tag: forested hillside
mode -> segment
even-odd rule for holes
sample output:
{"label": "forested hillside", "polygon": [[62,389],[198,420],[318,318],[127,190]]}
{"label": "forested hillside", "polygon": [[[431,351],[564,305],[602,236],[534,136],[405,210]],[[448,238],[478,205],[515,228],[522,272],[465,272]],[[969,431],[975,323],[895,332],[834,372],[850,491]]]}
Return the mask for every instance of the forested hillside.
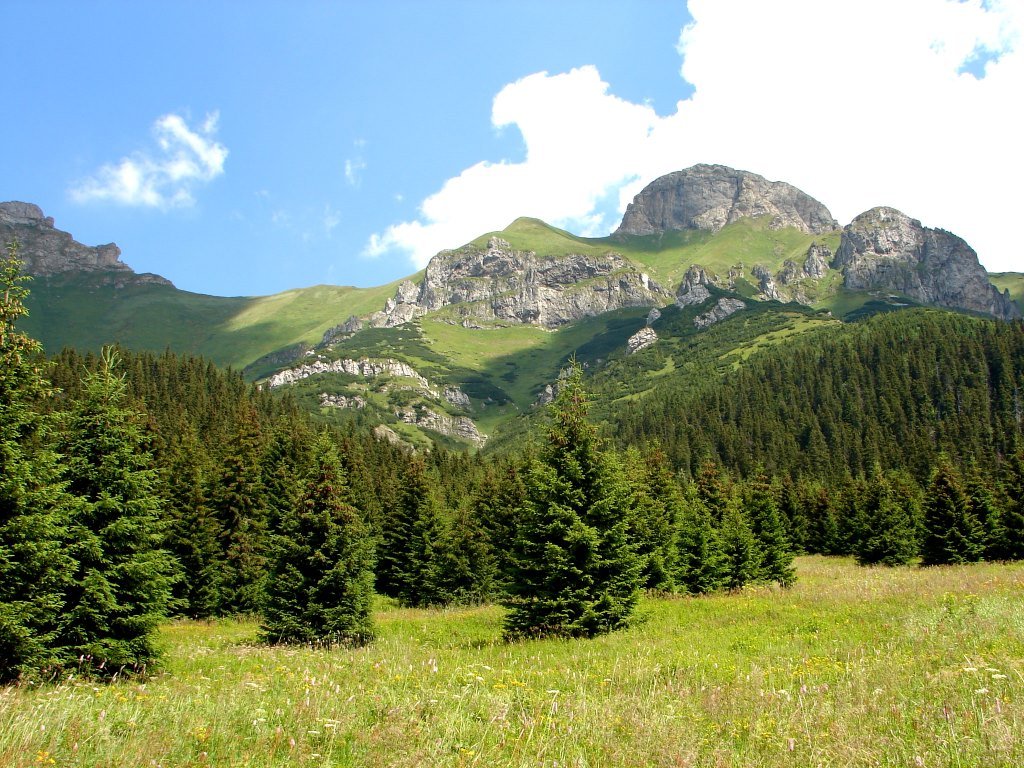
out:
{"label": "forested hillside", "polygon": [[[887,469],[905,469],[922,482],[942,450],[960,464],[994,469],[1020,446],[1024,432],[1024,326],[931,310],[909,310],[878,315],[857,323],[817,328],[784,344],[763,348],[734,370],[721,373],[721,362],[713,358],[687,372],[685,359],[674,361],[680,375],[666,376],[640,399],[619,401],[608,409],[609,431],[622,446],[655,442],[685,474],[692,474],[703,459],[712,458],[742,476],[760,466],[777,475],[805,476],[833,482],[846,475],[869,475],[877,465]],[[652,350],[641,353],[629,365],[656,369],[665,366],[665,352]],[[596,376],[597,391],[612,401],[617,390],[612,372]]]}

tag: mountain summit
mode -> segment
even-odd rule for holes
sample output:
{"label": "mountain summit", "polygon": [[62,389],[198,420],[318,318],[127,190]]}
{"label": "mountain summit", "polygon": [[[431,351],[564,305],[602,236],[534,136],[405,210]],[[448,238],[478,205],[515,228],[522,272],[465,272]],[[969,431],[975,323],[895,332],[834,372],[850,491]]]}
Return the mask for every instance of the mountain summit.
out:
{"label": "mountain summit", "polygon": [[823,234],[838,229],[838,223],[824,205],[790,184],[769,181],[760,175],[719,165],[698,164],[689,168],[660,177],[645,187],[628,206],[616,235],[648,235],[681,230],[703,230],[717,232],[727,225],[745,217],[771,216],[771,229],[793,227],[807,234]]}
{"label": "mountain summit", "polygon": [[55,275],[67,272],[94,272],[117,273],[150,282],[159,282],[170,285],[170,281],[155,275],[138,275],[126,264],[120,260],[121,251],[115,243],[93,246],[87,246],[75,240],[70,233],[55,228],[53,217],[46,217],[38,205],[18,201],[0,202],[0,241],[3,245],[16,240],[20,247],[20,255],[25,264],[25,271],[29,274],[42,277]]}

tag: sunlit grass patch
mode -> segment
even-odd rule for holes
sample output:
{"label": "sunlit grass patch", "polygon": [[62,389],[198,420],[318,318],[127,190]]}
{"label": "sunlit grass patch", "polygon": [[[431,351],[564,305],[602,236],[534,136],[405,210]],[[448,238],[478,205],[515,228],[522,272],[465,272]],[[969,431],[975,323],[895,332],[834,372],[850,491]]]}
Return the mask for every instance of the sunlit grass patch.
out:
{"label": "sunlit grass patch", "polygon": [[794,588],[757,587],[735,595],[643,600],[632,629],[591,640],[500,641],[502,609],[492,606],[428,610],[401,609],[385,599],[378,602],[376,642],[360,650],[257,645],[254,621],[172,622],[161,631],[166,658],[151,679],[100,685],[75,678],[58,685],[4,689],[0,694],[0,765],[439,766],[755,765],[774,766],[1012,766],[1024,764],[1020,735],[1024,714],[1024,564],[941,568],[859,568],[847,559],[799,558],[799,580]]}

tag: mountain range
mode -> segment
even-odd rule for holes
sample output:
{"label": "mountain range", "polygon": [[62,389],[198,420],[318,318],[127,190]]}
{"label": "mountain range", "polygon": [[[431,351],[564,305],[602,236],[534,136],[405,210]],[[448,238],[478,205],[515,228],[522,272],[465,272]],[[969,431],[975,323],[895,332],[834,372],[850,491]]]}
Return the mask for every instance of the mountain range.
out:
{"label": "mountain range", "polygon": [[[550,397],[570,354],[595,370],[681,335],[698,339],[713,325],[733,323],[723,355],[747,355],[810,331],[884,311],[922,305],[1008,320],[1020,318],[1024,300],[1024,274],[987,274],[970,245],[952,233],[927,227],[894,208],[875,207],[841,227],[825,206],[793,186],[722,166],[701,164],[654,180],[633,199],[615,233],[603,238],[581,238],[534,219],[518,219],[501,232],[487,233],[460,247],[438,253],[422,273],[376,288],[317,286],[264,297],[215,297],[180,291],[162,276],[135,273],[121,259],[117,245],[84,246],[56,227],[35,204],[0,202],[0,241],[18,240],[26,271],[35,277],[24,328],[53,352],[66,345],[88,350],[116,341],[128,347],[196,353],[237,368],[271,388],[289,387],[299,400],[329,419],[354,420],[375,428],[380,437],[426,447],[432,441],[480,448],[492,437],[516,433],[516,420]],[[665,377],[687,365],[677,354],[666,362]]]}

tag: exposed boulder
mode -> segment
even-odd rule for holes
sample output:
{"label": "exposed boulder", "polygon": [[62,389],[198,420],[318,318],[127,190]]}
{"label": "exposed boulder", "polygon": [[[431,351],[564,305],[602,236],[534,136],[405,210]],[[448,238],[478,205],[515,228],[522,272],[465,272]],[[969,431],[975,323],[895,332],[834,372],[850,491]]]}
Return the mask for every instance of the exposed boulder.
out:
{"label": "exposed boulder", "polygon": [[645,326],[627,340],[627,353],[632,354],[649,347],[656,343],[658,339],[657,333],[649,326]]}
{"label": "exposed boulder", "polygon": [[55,228],[53,217],[45,217],[39,206],[29,203],[14,201],[0,203],[0,247],[6,248],[8,244],[16,239],[20,247],[20,257],[24,261],[26,273],[42,277],[73,271],[120,273],[126,282],[143,282],[171,285],[170,281],[154,274],[136,275],[129,266],[120,261],[121,250],[113,243],[93,247],[80,244],[68,233]]}
{"label": "exposed boulder", "polygon": [[535,252],[514,250],[504,239],[492,237],[484,249],[471,245],[455,250],[443,251],[430,260],[420,286],[404,281],[381,312],[374,313],[368,322],[375,327],[393,327],[430,312],[447,307],[457,307],[457,322],[475,328],[482,323],[529,324],[551,328],[624,307],[662,305],[672,297],[620,255],[612,252],[599,256],[576,254],[540,257]]}
{"label": "exposed boulder", "polygon": [[832,266],[843,271],[845,287],[852,290],[881,290],[901,293],[921,303],[988,314],[1001,319],[1020,318],[1020,312],[1008,295],[1001,294],[991,283],[974,250],[962,239],[944,230],[927,228],[896,209],[879,206],[859,215],[843,230],[841,242]]}
{"label": "exposed boulder", "polygon": [[826,207],[795,187],[783,182],[772,182],[759,175],[722,166],[701,164],[656,179],[639,193],[629,205],[616,234],[631,235],[648,235],[681,230],[704,230],[716,232],[739,218],[769,216],[772,229],[794,227],[805,233],[819,234],[835,230],[839,226]]}
{"label": "exposed boulder", "polygon": [[746,304],[742,300],[734,298],[721,298],[712,309],[694,318],[694,326],[702,330],[712,325],[745,308]]}

